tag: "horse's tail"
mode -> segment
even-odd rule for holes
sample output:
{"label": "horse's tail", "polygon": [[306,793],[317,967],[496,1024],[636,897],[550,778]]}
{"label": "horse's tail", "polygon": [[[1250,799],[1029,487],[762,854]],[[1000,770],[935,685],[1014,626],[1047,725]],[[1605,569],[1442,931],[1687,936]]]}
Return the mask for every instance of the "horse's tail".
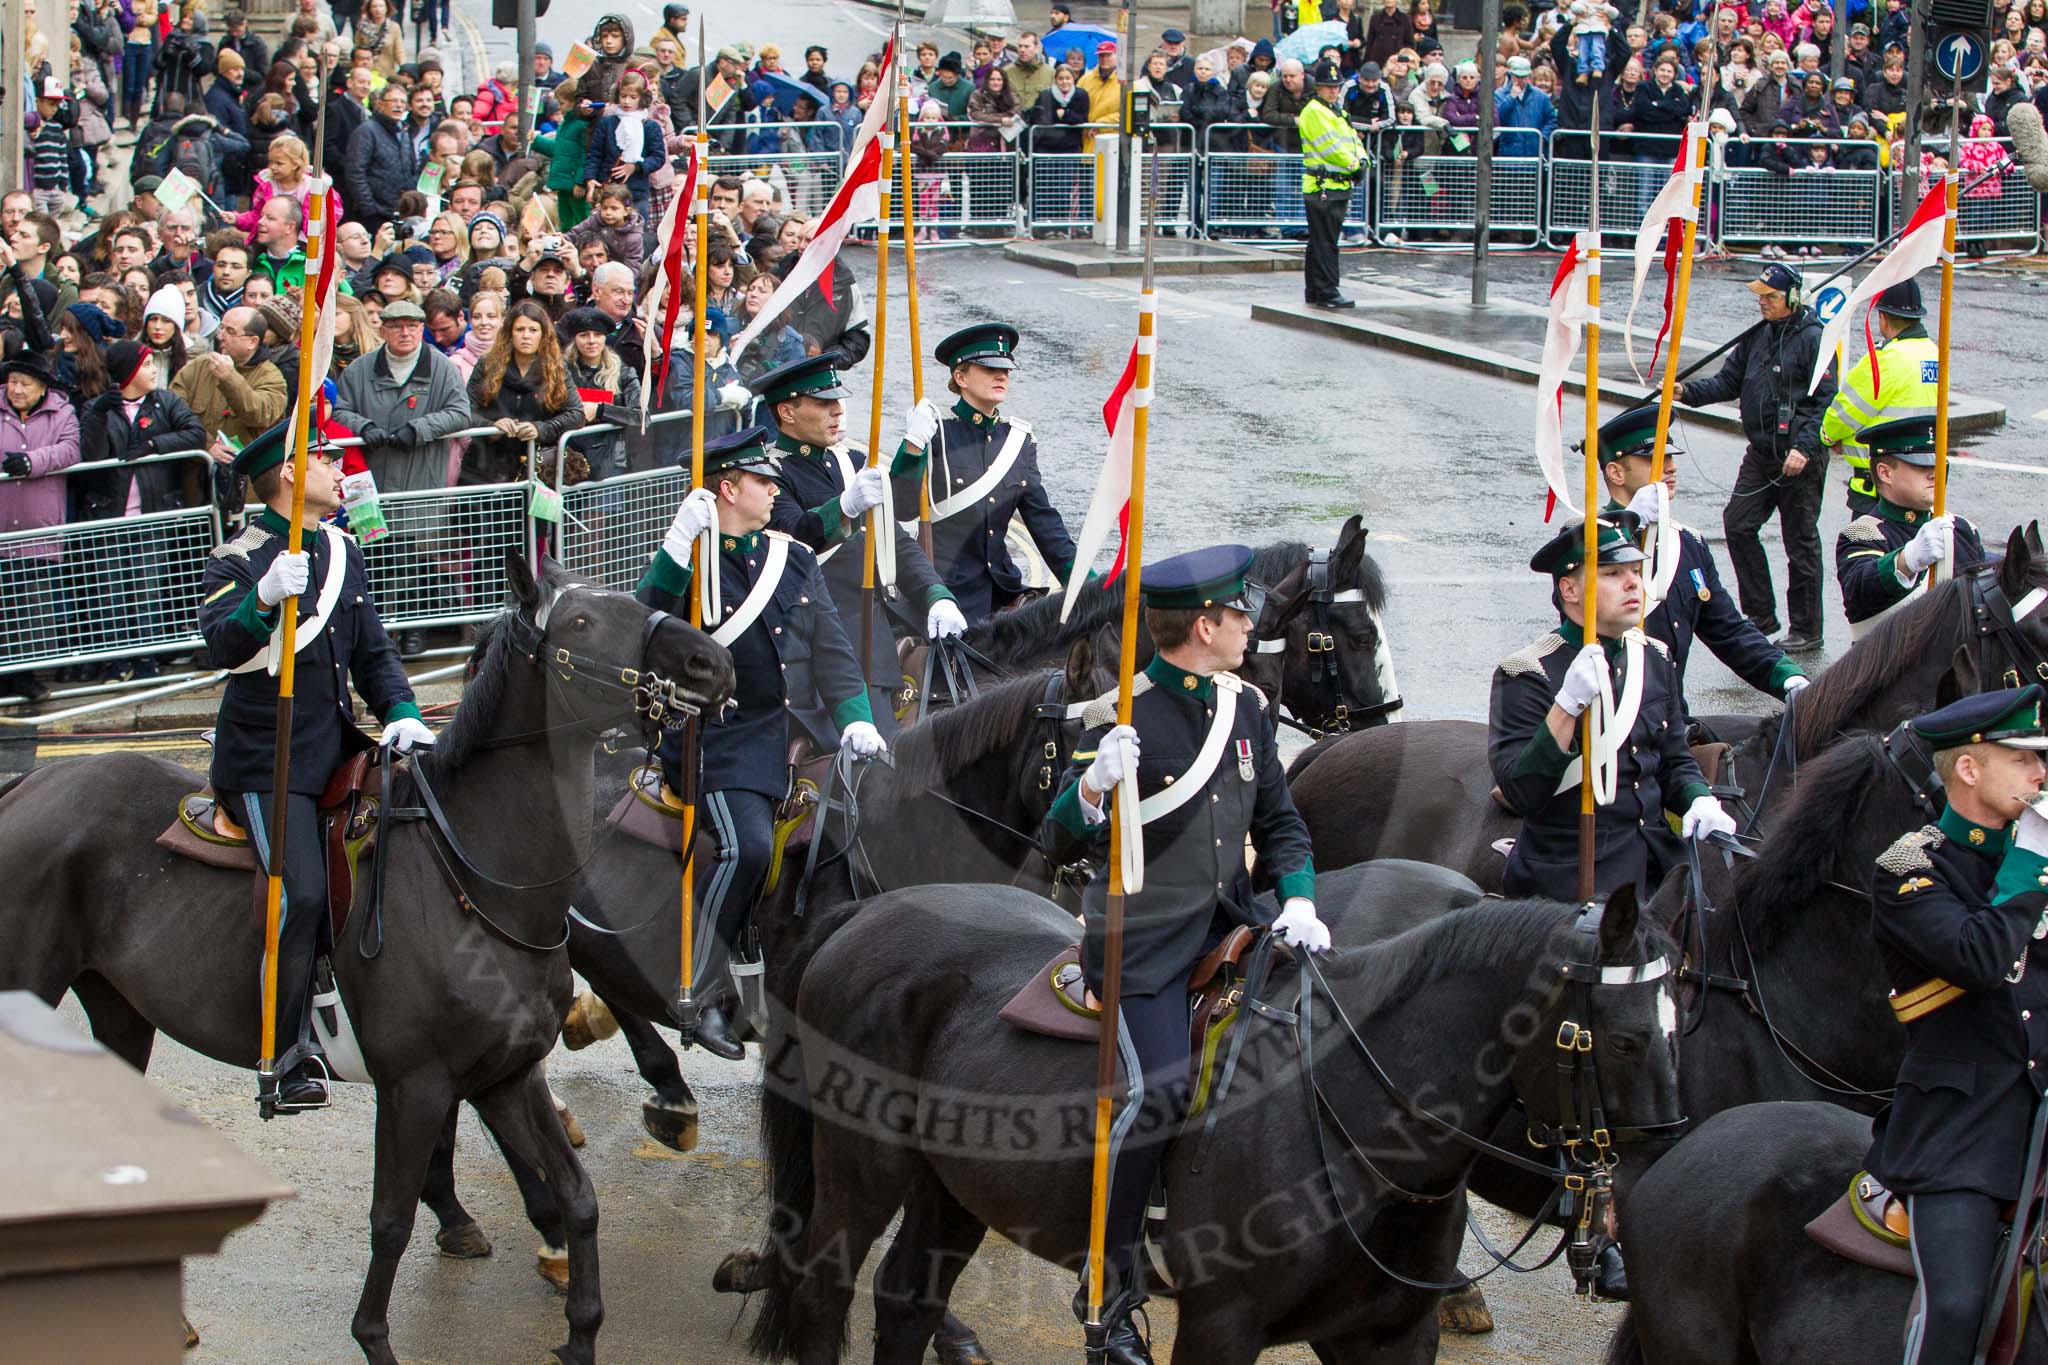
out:
{"label": "horse's tail", "polygon": [[773,1361],[793,1357],[799,1341],[793,1304],[816,1187],[812,1147],[814,1121],[808,1102],[800,1040],[802,1027],[795,1013],[798,992],[811,959],[860,907],[851,905],[813,919],[808,930],[786,955],[771,956],[766,983],[771,1003],[771,1025],[764,1043],[765,1066],[761,1107],[761,1135],[769,1171],[770,1212],[767,1239],[745,1287],[761,1294],[762,1302],[748,1341],[753,1354]]}
{"label": "horse's tail", "polygon": [[1626,1310],[1609,1343],[1604,1365],[1645,1365],[1645,1357],[1631,1309]]}

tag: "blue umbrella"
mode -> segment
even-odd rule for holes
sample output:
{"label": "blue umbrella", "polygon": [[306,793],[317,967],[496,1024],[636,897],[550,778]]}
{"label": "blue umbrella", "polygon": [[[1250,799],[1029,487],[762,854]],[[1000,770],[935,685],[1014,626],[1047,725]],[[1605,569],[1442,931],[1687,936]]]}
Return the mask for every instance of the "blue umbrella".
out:
{"label": "blue umbrella", "polygon": [[1093,66],[1098,45],[1105,41],[1115,43],[1118,37],[1113,31],[1099,26],[1070,23],[1042,35],[1040,46],[1049,61],[1062,61],[1069,50],[1079,49],[1089,66]]}
{"label": "blue umbrella", "polygon": [[766,82],[775,88],[775,110],[780,119],[789,120],[794,118],[795,102],[798,96],[809,97],[821,110],[828,101],[828,97],[814,87],[785,73],[763,71],[757,79]]}
{"label": "blue umbrella", "polygon": [[1282,39],[1276,46],[1276,60],[1292,59],[1301,61],[1306,65],[1312,63],[1323,46],[1336,46],[1341,52],[1347,41],[1346,25],[1340,21],[1325,21],[1303,27]]}

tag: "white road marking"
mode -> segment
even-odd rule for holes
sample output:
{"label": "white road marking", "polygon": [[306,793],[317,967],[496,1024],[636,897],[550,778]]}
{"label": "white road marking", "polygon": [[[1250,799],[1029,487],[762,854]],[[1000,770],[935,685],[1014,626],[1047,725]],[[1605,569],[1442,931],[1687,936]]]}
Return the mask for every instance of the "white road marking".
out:
{"label": "white road marking", "polygon": [[[2048,475],[2048,466],[2023,464],[1991,460],[1958,454],[1950,456],[1951,466],[1975,467],[1997,471],[2041,475]],[[2044,416],[2048,416],[2048,411],[2044,411]]]}

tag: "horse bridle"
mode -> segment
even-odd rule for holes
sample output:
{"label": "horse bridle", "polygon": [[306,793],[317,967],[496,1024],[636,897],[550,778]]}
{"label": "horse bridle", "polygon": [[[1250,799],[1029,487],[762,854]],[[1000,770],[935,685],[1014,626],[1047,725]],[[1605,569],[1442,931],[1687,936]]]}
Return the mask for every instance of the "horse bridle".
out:
{"label": "horse bridle", "polygon": [[[1530,1146],[1550,1149],[1554,1161],[1549,1165],[1496,1145],[1420,1104],[1390,1076],[1346,1014],[1313,956],[1304,956],[1293,1023],[1305,1078],[1311,1128],[1324,1179],[1344,1227],[1357,1249],[1382,1273],[1411,1288],[1437,1293],[1465,1288],[1503,1268],[1523,1273],[1543,1268],[1569,1250],[1575,1279],[1591,1283],[1599,1218],[1611,1193],[1611,1170],[1619,1162],[1612,1143],[1674,1133],[1690,1122],[1685,1116],[1628,1124],[1611,1123],[1603,1091],[1591,1021],[1597,992],[1648,985],[1659,988],[1674,966],[1667,956],[1634,966],[1602,966],[1598,951],[1603,905],[1587,904],[1573,923],[1573,942],[1586,945],[1581,957],[1558,963],[1558,979],[1544,995],[1545,1011],[1570,991],[1574,1017],[1561,1021],[1553,1042],[1559,1112],[1555,1123],[1528,1125]],[[1503,1254],[1482,1243],[1495,1265],[1480,1275],[1443,1283],[1415,1280],[1385,1265],[1354,1224],[1330,1154],[1324,1118],[1335,1127],[1345,1149],[1393,1196],[1407,1203],[1437,1204],[1457,1193],[1427,1194],[1406,1189],[1384,1174],[1343,1126],[1314,1076],[1313,1005],[1319,991],[1327,1000],[1337,1022],[1379,1086],[1402,1113],[1445,1134],[1474,1152],[1554,1183],[1545,1208],[1519,1242]],[[1537,1266],[1518,1266],[1512,1260],[1555,1211],[1569,1218],[1556,1247]]]}
{"label": "horse bridle", "polygon": [[[2048,600],[2048,589],[2032,588],[2016,603],[2009,601],[1998,579],[1997,565],[1985,564],[1966,575],[1964,601],[1967,628],[1977,641],[1978,686],[2016,688],[2031,681],[2048,684],[2048,659],[2022,629],[2021,624]],[[2005,666],[2001,667],[1993,651],[2002,649]]]}
{"label": "horse bridle", "polygon": [[[1309,618],[1306,646],[1311,677],[1326,684],[1336,698],[1326,716],[1302,721],[1282,711],[1276,713],[1280,722],[1318,741],[1328,735],[1348,732],[1357,724],[1368,724],[1403,705],[1398,695],[1369,704],[1348,695],[1338,652],[1338,639],[1330,611],[1337,604],[1365,603],[1368,599],[1363,588],[1334,589],[1330,580],[1330,550],[1309,550],[1303,598]],[[1284,632],[1275,639],[1254,641],[1258,652],[1284,652],[1288,643]]]}
{"label": "horse bridle", "polygon": [[575,584],[555,589],[529,622],[523,612],[515,612],[507,626],[509,649],[543,669],[551,690],[563,693],[578,687],[608,702],[622,692],[629,697],[634,711],[648,729],[701,715],[701,708],[689,701],[682,685],[645,667],[659,629],[673,617],[667,611],[651,610],[644,620],[637,668],[599,660],[561,646],[549,646],[546,635],[550,620],[560,600],[581,589]]}

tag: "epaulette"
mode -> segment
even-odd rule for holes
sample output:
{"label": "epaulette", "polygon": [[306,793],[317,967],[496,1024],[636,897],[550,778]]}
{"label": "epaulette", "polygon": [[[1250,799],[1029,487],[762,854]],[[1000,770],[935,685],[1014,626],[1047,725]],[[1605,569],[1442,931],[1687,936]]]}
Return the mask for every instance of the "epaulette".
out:
{"label": "epaulette", "polygon": [[1902,836],[1876,858],[1876,864],[1888,873],[1901,876],[1934,867],[1927,851],[1944,843],[1945,835],[1938,825],[1929,824]]}
{"label": "epaulette", "polygon": [[[1119,692],[1113,689],[1085,703],[1081,718],[1083,729],[1088,730],[1115,724]],[[1134,700],[1153,689],[1152,679],[1142,672],[1132,678],[1132,696]]]}
{"label": "epaulette", "polygon": [[221,558],[232,557],[247,558],[250,552],[262,546],[271,538],[271,533],[261,524],[251,521],[236,536],[216,547],[210,553],[210,557]]}
{"label": "epaulette", "polygon": [[1026,420],[1005,415],[1001,420],[1005,424],[1022,431],[1026,435],[1035,438],[1035,432]]}
{"label": "epaulette", "polygon": [[1529,645],[1509,655],[1499,663],[1499,670],[1510,677],[1543,672],[1542,660],[1567,644],[1559,632],[1551,631]]}
{"label": "epaulette", "polygon": [[1840,534],[1844,539],[1864,543],[1884,543],[1885,539],[1880,519],[1872,514],[1866,514],[1853,520],[1844,527]]}
{"label": "epaulette", "polygon": [[1669,662],[1670,656],[1670,650],[1667,644],[1657,637],[1649,634],[1638,627],[1632,627],[1626,634],[1625,638],[1631,636],[1641,638],[1647,646],[1652,647]]}

